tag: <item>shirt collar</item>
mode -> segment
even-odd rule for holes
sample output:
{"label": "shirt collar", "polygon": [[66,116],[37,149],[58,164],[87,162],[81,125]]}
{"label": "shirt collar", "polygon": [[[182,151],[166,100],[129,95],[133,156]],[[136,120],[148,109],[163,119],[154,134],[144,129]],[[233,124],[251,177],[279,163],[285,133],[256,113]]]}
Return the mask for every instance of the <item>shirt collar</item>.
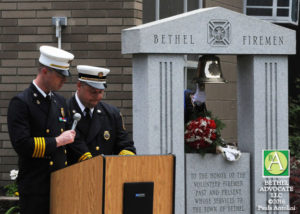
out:
{"label": "shirt collar", "polygon": [[[33,84],[41,94],[45,99],[47,95],[37,84],[36,84],[34,80],[33,80],[32,84],[33,82]],[[50,90],[49,95],[50,96],[52,96],[52,92]]]}
{"label": "shirt collar", "polygon": [[[79,98],[77,94],[78,93],[76,90],[75,97],[76,101],[81,111],[84,115],[85,117],[86,112],[84,111],[86,107],[83,105]],[[91,113],[92,114],[93,114],[94,108],[92,108],[90,109]],[[90,116],[92,116],[91,114]]]}

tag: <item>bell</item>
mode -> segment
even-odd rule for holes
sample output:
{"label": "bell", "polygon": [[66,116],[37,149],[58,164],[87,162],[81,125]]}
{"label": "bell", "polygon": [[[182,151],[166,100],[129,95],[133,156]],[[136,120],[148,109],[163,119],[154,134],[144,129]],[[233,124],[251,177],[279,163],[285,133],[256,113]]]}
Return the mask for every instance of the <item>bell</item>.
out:
{"label": "bell", "polygon": [[196,82],[200,83],[198,84],[207,83],[226,83],[226,81],[223,77],[221,69],[220,60],[217,56],[213,55],[203,55],[203,56],[199,58],[198,66],[197,71],[198,72],[197,75]]}

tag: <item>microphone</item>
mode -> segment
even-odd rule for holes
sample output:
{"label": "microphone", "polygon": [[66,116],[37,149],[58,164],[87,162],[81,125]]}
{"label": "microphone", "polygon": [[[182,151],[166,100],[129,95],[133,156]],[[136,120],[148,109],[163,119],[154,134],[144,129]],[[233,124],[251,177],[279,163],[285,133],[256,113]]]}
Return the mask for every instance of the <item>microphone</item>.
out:
{"label": "microphone", "polygon": [[73,121],[74,119],[71,130],[75,130],[76,127],[78,122],[81,118],[81,115],[79,113],[75,113],[73,116]]}

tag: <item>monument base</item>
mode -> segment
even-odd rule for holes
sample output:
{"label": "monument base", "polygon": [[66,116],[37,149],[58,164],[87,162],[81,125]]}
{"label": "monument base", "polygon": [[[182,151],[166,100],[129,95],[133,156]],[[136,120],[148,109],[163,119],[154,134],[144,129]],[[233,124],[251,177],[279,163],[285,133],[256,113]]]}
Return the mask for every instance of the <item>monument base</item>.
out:
{"label": "monument base", "polygon": [[250,153],[242,153],[240,160],[233,162],[226,161],[220,154],[206,154],[203,156],[200,154],[185,154],[186,160],[186,175],[186,214],[205,213],[218,214],[222,213],[235,214],[250,214]]}

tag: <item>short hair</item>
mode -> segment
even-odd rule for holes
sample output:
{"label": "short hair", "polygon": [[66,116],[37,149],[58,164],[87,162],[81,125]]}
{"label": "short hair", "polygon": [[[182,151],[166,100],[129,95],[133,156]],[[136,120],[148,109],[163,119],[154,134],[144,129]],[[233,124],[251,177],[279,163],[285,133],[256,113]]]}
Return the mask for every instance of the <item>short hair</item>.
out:
{"label": "short hair", "polygon": [[40,63],[39,63],[38,72],[41,72],[42,68],[46,67],[48,67],[44,65]]}

